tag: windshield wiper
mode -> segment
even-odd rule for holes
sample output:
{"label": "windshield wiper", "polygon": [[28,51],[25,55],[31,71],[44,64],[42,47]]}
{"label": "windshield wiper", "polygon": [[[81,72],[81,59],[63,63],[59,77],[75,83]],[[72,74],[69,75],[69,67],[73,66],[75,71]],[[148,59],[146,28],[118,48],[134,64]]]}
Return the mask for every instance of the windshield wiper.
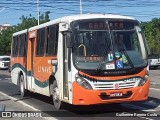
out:
{"label": "windshield wiper", "polygon": [[[129,56],[124,45],[123,40],[120,42],[122,42],[121,47],[122,47],[119,51],[123,52],[125,55],[127,59],[128,60],[131,67],[132,68],[134,68],[134,65]],[[117,33],[115,31],[115,33],[117,37]],[[115,51],[114,50],[114,52],[115,52]]]}
{"label": "windshield wiper", "polygon": [[109,50],[109,46],[108,41],[106,45],[105,43],[105,46],[106,50],[105,48],[101,57],[102,58],[98,65],[97,71],[100,71],[102,67],[103,63],[104,60],[105,62],[105,59],[108,54]]}
{"label": "windshield wiper", "polygon": [[[108,28],[109,32],[109,36],[110,40],[109,38],[110,41],[109,40],[108,42],[105,36],[105,45],[106,51],[105,49],[102,55],[102,59],[99,63],[97,70],[99,73],[101,69],[103,64],[103,60],[105,60],[105,58],[108,54],[109,50],[109,46],[110,46],[109,42],[111,43],[111,46],[114,46],[112,45],[113,43],[114,42],[110,42],[112,41],[111,33],[108,21],[106,21]],[[107,51],[107,55],[106,53]]]}

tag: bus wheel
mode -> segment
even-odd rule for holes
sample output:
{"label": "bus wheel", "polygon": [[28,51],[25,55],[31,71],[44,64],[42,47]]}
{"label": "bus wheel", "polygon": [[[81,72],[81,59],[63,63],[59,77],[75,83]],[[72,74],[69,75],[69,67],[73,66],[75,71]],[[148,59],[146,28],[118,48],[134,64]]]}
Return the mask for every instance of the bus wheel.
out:
{"label": "bus wheel", "polygon": [[27,91],[24,86],[24,76],[22,75],[20,75],[20,80],[19,78],[20,82],[20,92],[22,97],[28,96],[27,95]]}
{"label": "bus wheel", "polygon": [[62,101],[59,100],[59,91],[58,87],[57,82],[58,81],[54,80],[53,85],[51,83],[52,88],[51,86],[52,92],[52,96],[54,107],[57,109],[61,109],[63,105],[62,106]]}

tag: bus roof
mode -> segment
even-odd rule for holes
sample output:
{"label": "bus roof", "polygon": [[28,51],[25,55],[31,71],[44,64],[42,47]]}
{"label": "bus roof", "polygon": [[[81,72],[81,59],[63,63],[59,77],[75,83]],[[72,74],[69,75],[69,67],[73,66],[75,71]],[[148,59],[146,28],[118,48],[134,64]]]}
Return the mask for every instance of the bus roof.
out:
{"label": "bus roof", "polygon": [[102,18],[115,19],[125,19],[132,20],[136,20],[135,18],[127,16],[112,14],[80,14],[76,15],[68,16],[63,17],[53,20],[50,21],[42,24],[40,25],[35,26],[28,29],[23,30],[15,33],[12,35],[14,36],[25,33],[28,31],[32,31],[38,29],[48,26],[52,25],[53,24],[60,23],[65,22],[63,23],[68,23],[68,24],[73,21],[77,20],[90,19]]}
{"label": "bus roof", "polygon": [[89,19],[104,18],[119,19],[129,19],[136,20],[132,17],[127,16],[112,14],[77,14],[79,15],[75,15],[63,17],[61,18],[62,20],[65,19],[63,20],[67,19],[71,21],[83,19]]}

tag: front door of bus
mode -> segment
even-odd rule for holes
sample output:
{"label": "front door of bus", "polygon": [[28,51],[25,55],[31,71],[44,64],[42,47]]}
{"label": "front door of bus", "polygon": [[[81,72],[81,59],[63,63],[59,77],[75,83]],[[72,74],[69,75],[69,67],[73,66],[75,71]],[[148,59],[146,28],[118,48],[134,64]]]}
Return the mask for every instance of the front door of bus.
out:
{"label": "front door of bus", "polygon": [[66,40],[67,35],[65,33],[63,36],[64,40],[63,45],[63,62],[64,60],[63,65],[63,95],[64,99],[70,99],[68,98],[69,94],[68,91],[69,93],[68,86],[69,73],[68,68],[68,50]]}
{"label": "front door of bus", "polygon": [[35,52],[35,38],[32,38],[31,41],[31,48],[30,46],[31,50],[31,88],[34,92],[34,83],[35,85],[34,80],[34,58],[35,54],[34,56]]}

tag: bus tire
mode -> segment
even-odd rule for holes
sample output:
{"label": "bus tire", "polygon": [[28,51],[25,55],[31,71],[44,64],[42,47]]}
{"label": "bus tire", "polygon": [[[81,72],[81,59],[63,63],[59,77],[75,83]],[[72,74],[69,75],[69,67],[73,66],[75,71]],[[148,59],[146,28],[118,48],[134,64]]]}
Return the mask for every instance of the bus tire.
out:
{"label": "bus tire", "polygon": [[53,103],[55,108],[58,109],[62,109],[63,105],[63,103],[60,99],[59,101],[59,91],[57,83],[56,79],[55,81],[54,79],[53,84],[50,85],[51,95],[52,93],[51,97],[52,96]]}
{"label": "bus tire", "polygon": [[22,97],[28,96],[27,95],[27,91],[24,86],[24,76],[22,75],[21,74],[19,79],[20,85],[20,93]]}

